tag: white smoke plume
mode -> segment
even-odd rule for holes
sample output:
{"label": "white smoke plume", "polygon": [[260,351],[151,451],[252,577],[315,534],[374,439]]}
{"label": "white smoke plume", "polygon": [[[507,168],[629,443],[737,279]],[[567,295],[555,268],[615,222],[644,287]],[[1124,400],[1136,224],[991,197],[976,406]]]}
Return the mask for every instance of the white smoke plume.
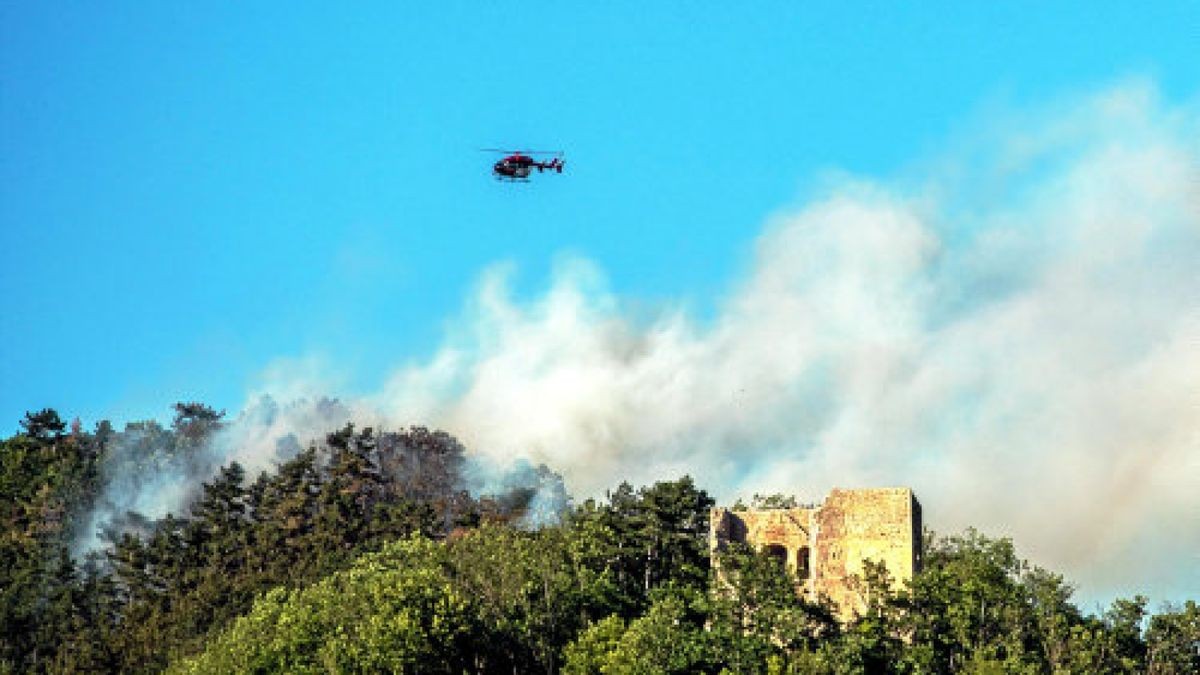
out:
{"label": "white smoke plume", "polygon": [[[624,479],[637,485],[689,474],[721,500],[776,490],[819,501],[831,486],[909,485],[917,491],[929,526],[947,533],[972,524],[989,534],[1013,536],[1021,553],[1081,584],[1085,598],[1144,592],[1159,600],[1195,597],[1200,590],[1200,157],[1200,107],[1162,104],[1152,84],[1133,82],[1035,114],[1009,114],[960,137],[945,155],[894,181],[833,177],[817,198],[768,222],[748,267],[707,319],[670,307],[647,319],[610,291],[598,266],[580,258],[562,260],[545,294],[526,302],[513,297],[508,265],[490,269],[437,353],[396,370],[381,391],[342,399],[359,423],[388,427],[422,424],[447,430],[493,464],[545,463],[562,474],[575,497],[597,496]],[[267,467],[281,435],[318,436],[326,430],[301,407],[260,424],[245,416],[228,431],[225,448],[252,470]],[[328,394],[327,384],[281,362],[269,373],[266,389],[281,401],[298,391]]]}
{"label": "white smoke plume", "polygon": [[236,461],[242,463],[251,481],[261,472],[270,471],[328,433],[340,429],[353,418],[353,413],[339,402],[324,398],[294,398],[284,406],[265,393],[249,404],[235,419],[193,450],[177,453],[171,433],[155,422],[140,422],[110,436],[100,470],[103,489],[72,538],[72,553],[78,557],[100,549],[127,532],[148,536],[156,521],[168,515],[185,516],[191,503],[201,494],[203,481],[209,480],[220,466]]}
{"label": "white smoke plume", "polygon": [[924,503],[927,523],[945,532],[973,525],[995,535],[1011,535],[1032,560],[1066,573],[1092,595],[1140,590],[1175,598],[1200,592],[1200,314],[1200,118],[1196,106],[1166,107],[1148,83],[1134,82],[1037,114],[1009,115],[960,140],[948,155],[893,183],[835,178],[820,197],[771,221],[758,240],[752,263],[707,322],[678,309],[641,321],[606,288],[602,273],[587,260],[564,260],[544,295],[529,303],[513,299],[507,266],[490,270],[447,344],[426,362],[401,368],[369,402],[387,418],[432,423],[460,436],[471,449],[499,458],[526,457],[561,471],[575,494],[594,495],[622,480],[643,483],[690,473],[722,499],[774,490],[820,499],[831,486],[911,485]]}

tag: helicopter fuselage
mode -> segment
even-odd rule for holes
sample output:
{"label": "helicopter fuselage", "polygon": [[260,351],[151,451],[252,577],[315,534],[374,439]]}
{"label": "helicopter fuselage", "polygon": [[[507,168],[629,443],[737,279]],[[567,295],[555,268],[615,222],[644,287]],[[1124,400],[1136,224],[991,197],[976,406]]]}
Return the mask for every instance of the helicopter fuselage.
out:
{"label": "helicopter fuselage", "polygon": [[513,180],[520,180],[527,179],[531,173],[534,163],[530,158],[520,157],[507,157],[494,163],[493,170],[494,174],[499,178],[505,178]]}
{"label": "helicopter fuselage", "polygon": [[520,152],[508,155],[493,164],[493,174],[496,178],[517,181],[526,181],[535,168],[540,172],[548,169],[562,174],[563,163],[560,157],[556,157],[548,161],[540,161]]}

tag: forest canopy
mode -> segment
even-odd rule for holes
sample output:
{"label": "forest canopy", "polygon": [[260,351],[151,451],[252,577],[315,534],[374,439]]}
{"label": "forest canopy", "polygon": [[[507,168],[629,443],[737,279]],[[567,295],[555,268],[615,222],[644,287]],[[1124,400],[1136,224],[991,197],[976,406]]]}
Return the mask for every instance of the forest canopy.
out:
{"label": "forest canopy", "polygon": [[[926,535],[923,571],[901,589],[887,582],[887,570],[872,566],[859,582],[870,600],[864,613],[840,623],[828,601],[800,598],[786,568],[746,547],[721,551],[722,581],[717,582],[707,542],[710,495],[686,476],[644,486],[616,485],[603,498],[563,504],[555,520],[529,520],[538,488],[516,483],[499,494],[472,494],[463,476],[468,451],[449,434],[419,427],[385,432],[346,425],[278,460],[270,470],[251,476],[239,463],[217,464],[204,447],[223,424],[223,414],[199,403],[179,403],[171,425],[138,421],[119,431],[102,421],[89,432],[50,409],[27,413],[19,433],[0,442],[0,672],[341,672],[346,671],[612,673],[1105,672],[1200,673],[1200,607],[1193,601],[1152,611],[1144,597],[1119,599],[1100,614],[1085,614],[1073,602],[1070,581],[1021,559],[1013,542],[970,531],[950,536]],[[196,477],[182,510],[158,518],[132,509],[118,514],[106,499],[116,481],[149,478],[169,470]],[[787,505],[788,498],[755,496],[756,506]],[[536,467],[542,485],[553,469]]]}

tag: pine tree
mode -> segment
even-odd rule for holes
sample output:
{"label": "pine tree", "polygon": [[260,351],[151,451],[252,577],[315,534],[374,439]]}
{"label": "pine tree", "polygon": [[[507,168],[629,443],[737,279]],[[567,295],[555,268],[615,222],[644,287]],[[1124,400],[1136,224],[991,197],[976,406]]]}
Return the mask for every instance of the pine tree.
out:
{"label": "pine tree", "polygon": [[26,411],[25,417],[19,424],[25,430],[25,434],[31,438],[44,442],[54,440],[62,436],[66,428],[66,424],[61,419],[56,411],[48,407],[35,413]]}

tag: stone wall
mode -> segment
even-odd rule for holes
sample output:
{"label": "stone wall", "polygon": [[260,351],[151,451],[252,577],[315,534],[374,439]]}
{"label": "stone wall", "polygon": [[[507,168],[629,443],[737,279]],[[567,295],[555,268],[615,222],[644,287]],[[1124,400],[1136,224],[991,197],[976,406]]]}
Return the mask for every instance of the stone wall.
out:
{"label": "stone wall", "polygon": [[920,505],[909,488],[879,488],[874,489],[834,489],[821,506],[785,509],[733,510],[715,507],[711,514],[710,546],[716,551],[729,542],[743,542],[769,554],[778,556],[797,577],[798,591],[813,598],[825,596],[832,600],[844,617],[863,608],[864,600],[853,576],[862,574],[864,560],[882,561],[897,586],[910,578],[920,569],[921,517]]}

